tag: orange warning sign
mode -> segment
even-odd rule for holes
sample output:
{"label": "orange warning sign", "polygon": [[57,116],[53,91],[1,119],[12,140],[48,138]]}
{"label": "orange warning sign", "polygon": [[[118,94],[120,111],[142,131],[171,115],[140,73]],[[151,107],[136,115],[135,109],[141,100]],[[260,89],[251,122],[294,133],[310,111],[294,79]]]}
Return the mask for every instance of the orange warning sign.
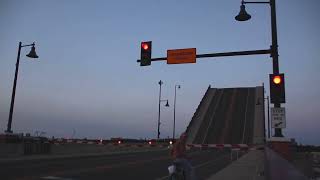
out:
{"label": "orange warning sign", "polygon": [[189,48],[187,49],[183,49],[167,50],[167,64],[174,64],[191,63],[196,63],[196,48]]}

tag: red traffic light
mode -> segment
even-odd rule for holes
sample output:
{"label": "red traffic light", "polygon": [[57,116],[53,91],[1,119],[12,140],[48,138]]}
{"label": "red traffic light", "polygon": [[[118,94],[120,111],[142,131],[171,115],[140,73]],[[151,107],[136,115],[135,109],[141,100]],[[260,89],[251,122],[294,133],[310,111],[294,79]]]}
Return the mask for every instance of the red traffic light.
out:
{"label": "red traffic light", "polygon": [[152,41],[148,41],[146,42],[141,42],[141,53],[140,66],[147,66],[151,65],[151,57],[152,45]]}
{"label": "red traffic light", "polygon": [[149,47],[148,43],[142,43],[142,45],[141,45],[144,50],[148,50],[149,48]]}
{"label": "red traffic light", "polygon": [[278,75],[277,75],[273,77],[273,83],[278,84],[282,83],[281,82],[281,77]]}
{"label": "red traffic light", "polygon": [[271,103],[285,103],[285,83],[284,74],[271,74],[269,75],[270,89],[270,95]]}

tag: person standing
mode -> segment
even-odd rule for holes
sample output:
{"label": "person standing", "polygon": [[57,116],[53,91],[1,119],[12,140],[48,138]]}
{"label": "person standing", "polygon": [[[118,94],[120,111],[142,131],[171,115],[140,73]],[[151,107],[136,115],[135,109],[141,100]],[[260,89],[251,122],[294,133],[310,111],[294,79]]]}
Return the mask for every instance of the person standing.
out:
{"label": "person standing", "polygon": [[181,134],[179,140],[176,141],[173,146],[170,153],[172,158],[173,158],[175,163],[179,164],[183,169],[185,173],[186,177],[186,180],[196,180],[194,169],[189,161],[187,157],[186,151],[186,147],[187,133],[186,134],[185,132]]}

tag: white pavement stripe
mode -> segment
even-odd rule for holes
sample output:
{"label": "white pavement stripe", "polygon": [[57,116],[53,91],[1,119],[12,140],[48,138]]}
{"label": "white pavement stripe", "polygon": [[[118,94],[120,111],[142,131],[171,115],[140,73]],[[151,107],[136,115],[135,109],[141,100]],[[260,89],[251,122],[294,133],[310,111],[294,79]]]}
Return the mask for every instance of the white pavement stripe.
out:
{"label": "white pavement stripe", "polygon": [[242,139],[242,144],[244,142],[244,138],[246,130],[247,115],[248,104],[249,90],[248,88],[248,91],[246,99],[245,113],[244,120],[245,118],[244,127]]}
{"label": "white pavement stripe", "polygon": [[169,177],[169,174],[168,176],[160,177],[162,178],[158,178],[155,180],[161,180],[165,179]]}
{"label": "white pavement stripe", "polygon": [[[203,144],[205,141],[205,140],[207,137],[209,129],[210,128],[214,117],[218,106],[219,103],[220,105],[220,101],[223,94],[223,90],[222,88],[221,92],[220,96],[219,96],[214,108],[213,114],[210,119],[210,121],[206,131],[205,136],[202,142]],[[212,100],[213,102],[213,99]]]}
{"label": "white pavement stripe", "polygon": [[59,177],[51,176],[47,176],[45,177],[41,177],[41,179],[54,180],[73,180],[75,179],[69,178]]}

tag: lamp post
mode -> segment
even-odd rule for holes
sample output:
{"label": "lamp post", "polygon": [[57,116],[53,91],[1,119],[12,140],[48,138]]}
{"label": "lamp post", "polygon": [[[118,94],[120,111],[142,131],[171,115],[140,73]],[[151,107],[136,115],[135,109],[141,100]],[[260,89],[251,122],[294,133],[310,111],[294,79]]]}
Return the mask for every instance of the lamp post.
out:
{"label": "lamp post", "polygon": [[[243,0],[241,2],[240,11],[238,15],[234,18],[238,21],[246,21],[250,19],[252,17],[246,12],[245,8],[245,4],[269,4],[271,9],[271,26],[272,40],[272,44],[270,50],[271,50],[270,54],[272,58],[273,66],[273,74],[279,74],[279,70],[278,55],[279,57],[278,50],[277,32],[276,13],[276,5],[275,0],[266,1],[260,2],[247,2]],[[275,137],[283,137],[281,128],[275,128]],[[276,108],[280,108],[282,104],[278,103],[274,103],[274,107]]]}
{"label": "lamp post", "polygon": [[[268,132],[267,131],[268,134],[268,138],[270,138],[270,106],[269,108],[270,105],[269,100],[269,96],[265,97],[267,98],[263,98],[263,102],[264,104],[266,99],[267,101],[267,126],[268,130],[267,128]],[[259,98],[257,103],[255,104],[257,105],[261,105],[260,98]]]}
{"label": "lamp post", "polygon": [[22,45],[22,44],[23,43],[19,42],[18,52],[16,65],[14,81],[13,83],[13,87],[11,99],[10,109],[8,121],[6,133],[12,133],[11,124],[12,126],[12,119],[14,106],[15,96],[17,80],[19,67],[20,58],[21,48],[23,47],[32,46],[31,49],[31,51],[26,56],[30,58],[38,58],[38,57],[35,51],[35,43],[30,44],[26,45]]}
{"label": "lamp post", "polygon": [[159,106],[158,111],[158,119],[157,134],[157,139],[161,138],[160,137],[160,123],[161,125],[160,120],[160,113],[161,111],[160,112],[161,107],[160,109],[161,102],[165,102],[166,101],[166,105],[164,106],[169,107],[168,100],[162,100],[161,99],[161,87],[163,83],[160,79],[160,81],[158,83],[160,87],[159,94],[159,104],[158,108]]}
{"label": "lamp post", "polygon": [[267,98],[267,104],[268,112],[267,110],[268,116],[267,115],[268,120],[268,138],[270,138],[270,109],[269,104],[270,106],[269,101],[269,96],[267,96],[266,100]]}
{"label": "lamp post", "polygon": [[179,85],[175,85],[175,89],[174,100],[174,114],[173,129],[173,134],[172,138],[174,141],[175,137],[175,118],[176,112],[175,114],[176,110],[175,112],[176,108],[176,93],[177,87],[179,89],[182,87]]}

